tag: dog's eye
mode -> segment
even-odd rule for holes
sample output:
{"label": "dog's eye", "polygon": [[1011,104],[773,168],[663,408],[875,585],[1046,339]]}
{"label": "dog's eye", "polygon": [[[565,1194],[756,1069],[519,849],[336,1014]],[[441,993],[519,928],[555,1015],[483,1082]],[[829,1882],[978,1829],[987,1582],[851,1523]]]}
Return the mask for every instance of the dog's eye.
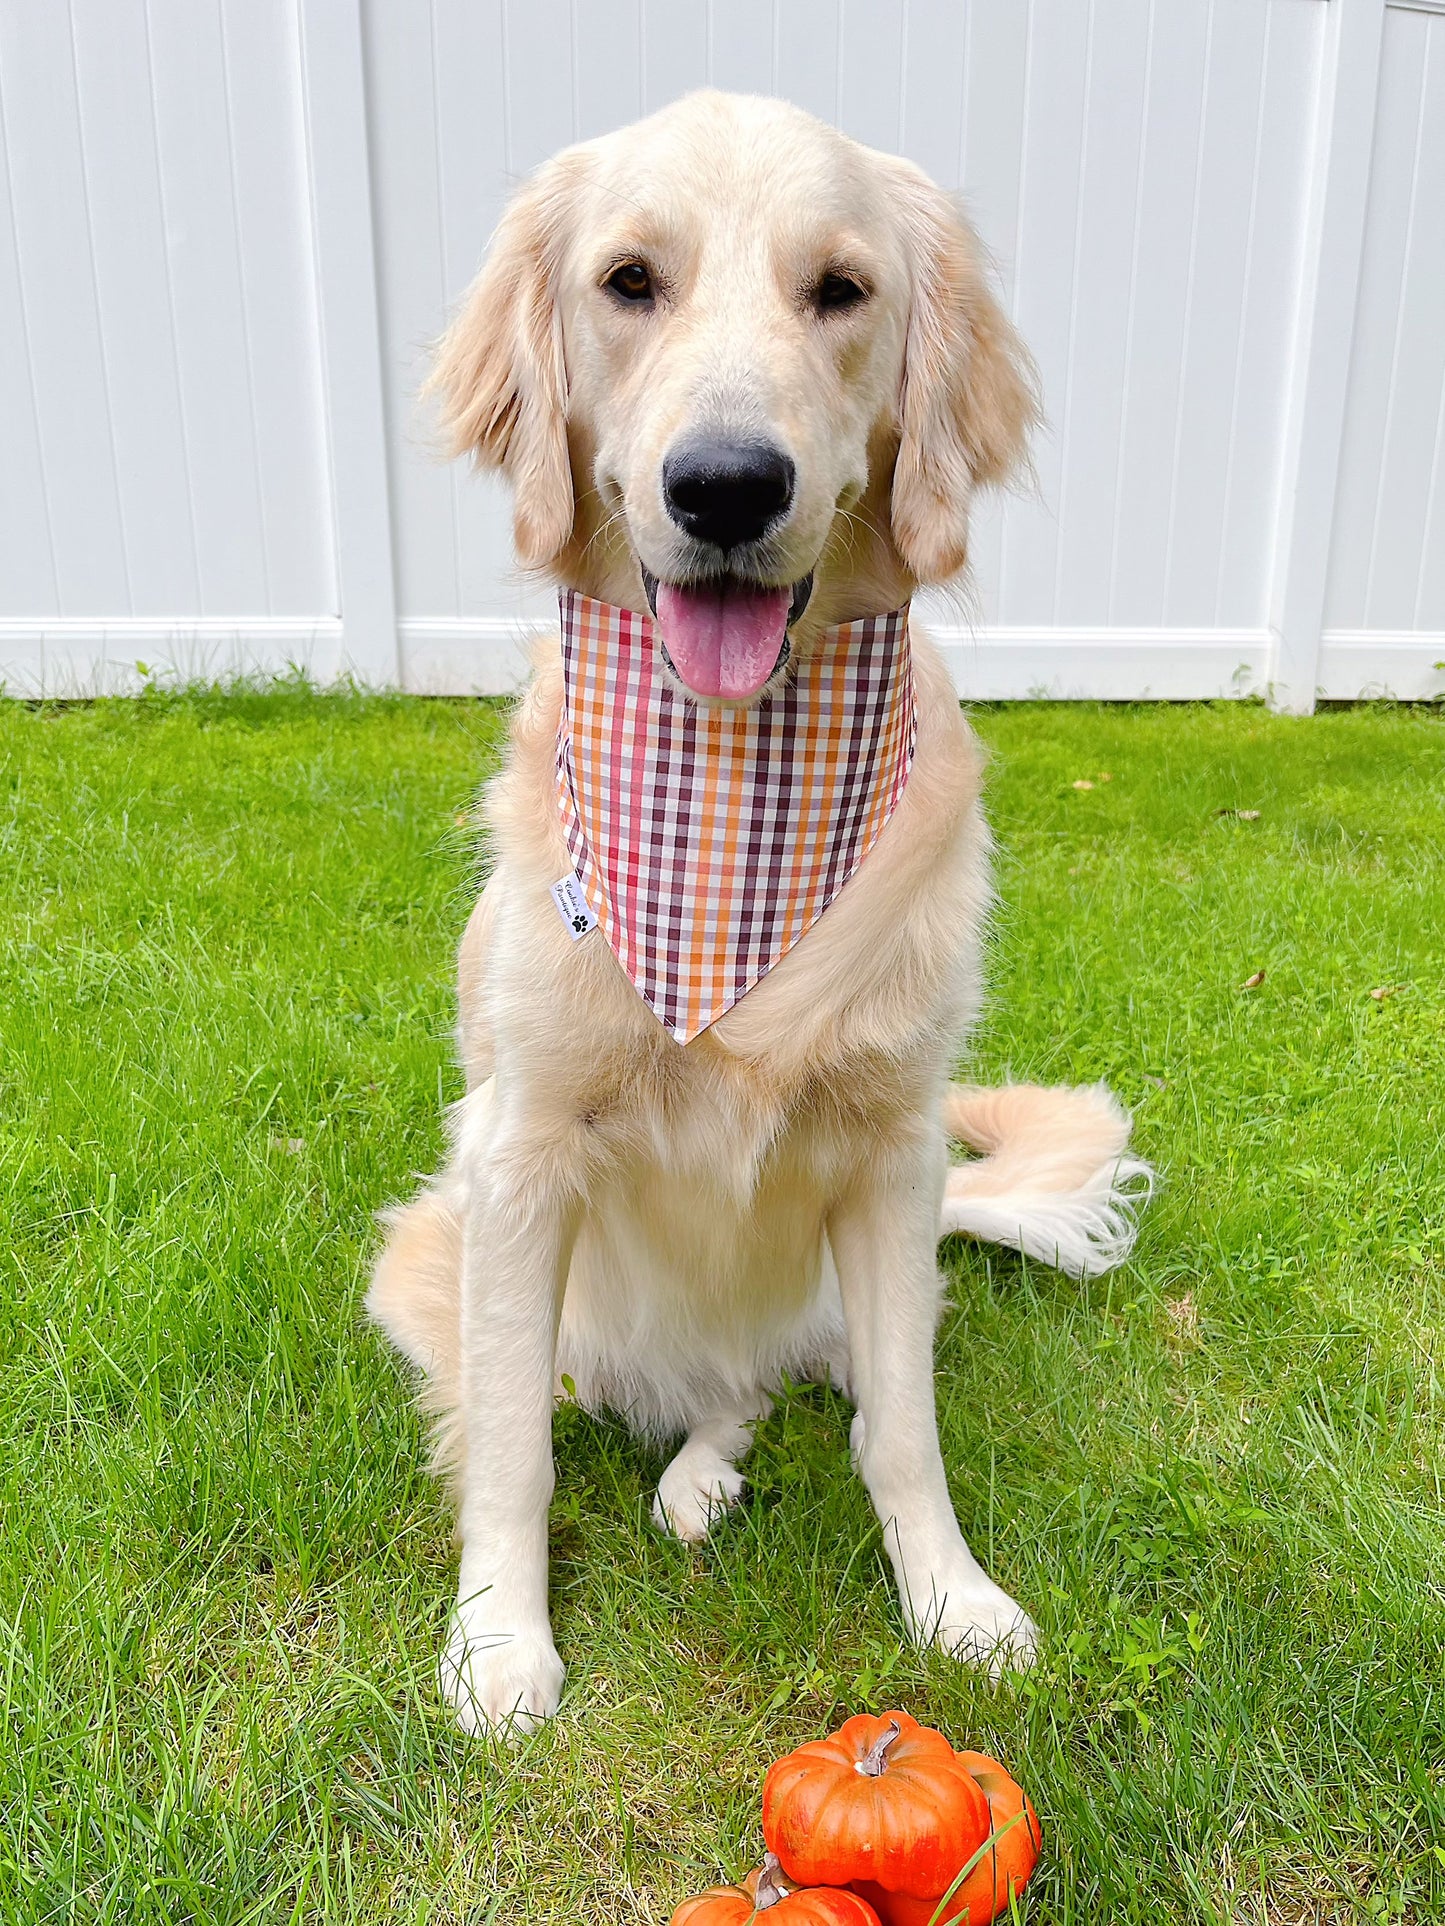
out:
{"label": "dog's eye", "polygon": [[838,312],[856,307],[867,298],[867,289],[851,275],[841,271],[831,271],[822,276],[814,291],[814,303],[820,312]]}
{"label": "dog's eye", "polygon": [[630,261],[619,265],[608,275],[605,285],[621,300],[630,304],[643,304],[652,301],[654,289],[651,274],[642,262]]}

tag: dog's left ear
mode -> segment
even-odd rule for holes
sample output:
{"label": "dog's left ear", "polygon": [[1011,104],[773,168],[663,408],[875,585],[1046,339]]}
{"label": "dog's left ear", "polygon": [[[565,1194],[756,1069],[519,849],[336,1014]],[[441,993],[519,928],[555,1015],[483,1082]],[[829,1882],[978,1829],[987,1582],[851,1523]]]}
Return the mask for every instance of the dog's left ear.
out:
{"label": "dog's left ear", "polygon": [[566,429],[567,381],[561,326],[553,291],[563,228],[579,160],[575,152],[556,157],[525,183],[507,206],[483,266],[437,351],[426,391],[438,397],[442,425],[452,454],[471,454],[478,467],[501,470],[512,486],[515,542],[520,560],[529,567],[546,567],[564,546],[573,528],[575,509]]}
{"label": "dog's left ear", "polygon": [[988,284],[980,242],[952,200],[913,164],[895,160],[893,186],[902,214],[912,265],[913,283],[899,411],[900,439],[892,486],[891,515],[894,538],[905,562],[919,582],[943,582],[967,562],[969,503],[976,487],[1004,483],[1026,460],[1028,435],[1040,418],[1033,360]]}

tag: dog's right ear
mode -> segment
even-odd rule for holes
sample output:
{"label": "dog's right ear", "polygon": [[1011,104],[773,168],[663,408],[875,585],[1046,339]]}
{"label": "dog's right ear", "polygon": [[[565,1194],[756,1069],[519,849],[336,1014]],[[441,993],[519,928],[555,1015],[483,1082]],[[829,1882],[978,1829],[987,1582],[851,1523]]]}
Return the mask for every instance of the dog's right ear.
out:
{"label": "dog's right ear", "polygon": [[512,198],[495,233],[485,263],[438,348],[426,391],[438,397],[442,425],[451,454],[471,454],[478,467],[503,471],[513,488],[515,546],[524,565],[545,568],[565,545],[574,523],[574,501],[566,431],[567,381],[561,325],[553,289],[576,157],[563,155],[540,170]]}

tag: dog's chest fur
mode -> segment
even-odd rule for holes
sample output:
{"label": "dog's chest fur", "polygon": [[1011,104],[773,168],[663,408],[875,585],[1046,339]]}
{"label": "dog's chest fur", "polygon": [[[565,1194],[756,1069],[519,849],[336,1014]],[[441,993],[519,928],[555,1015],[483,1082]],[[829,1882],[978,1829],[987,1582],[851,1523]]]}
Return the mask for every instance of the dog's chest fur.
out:
{"label": "dog's chest fur", "polygon": [[827,1187],[850,1157],[934,1111],[937,1086],[979,996],[978,939],[988,905],[987,836],[977,805],[980,760],[942,666],[924,637],[915,637],[919,744],[908,786],[878,845],[812,931],[714,1027],[685,1047],[674,1043],[636,993],[598,931],[574,942],[550,899],[550,886],[569,866],[555,802],[553,751],[560,703],[560,673],[545,662],[515,720],[510,761],[488,797],[497,858],[486,948],[471,990],[463,967],[463,1038],[474,1076],[496,1069],[554,1143],[566,1143],[597,1177],[615,1168],[645,1169],[750,1212],[780,1167]]}

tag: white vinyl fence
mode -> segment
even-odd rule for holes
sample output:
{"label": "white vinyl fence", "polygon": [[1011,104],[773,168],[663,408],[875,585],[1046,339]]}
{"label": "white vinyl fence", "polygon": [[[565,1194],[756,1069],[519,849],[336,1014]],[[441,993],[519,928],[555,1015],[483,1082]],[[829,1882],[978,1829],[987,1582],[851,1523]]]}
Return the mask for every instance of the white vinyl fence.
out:
{"label": "white vinyl fence", "polygon": [[501,490],[436,462],[414,398],[429,341],[475,269],[510,184],[560,145],[625,122],[700,84],[782,94],[964,189],[1043,374],[1049,427],[1037,446],[1038,491],[982,513],[971,624],[944,608],[938,625],[967,696],[1186,697],[1266,691],[1284,708],[1381,693],[1418,699],[1445,686],[1445,0],[0,0],[0,684],[17,696],[135,688],[145,676],[304,668],[432,692],[510,688],[548,598],[516,583]]}

